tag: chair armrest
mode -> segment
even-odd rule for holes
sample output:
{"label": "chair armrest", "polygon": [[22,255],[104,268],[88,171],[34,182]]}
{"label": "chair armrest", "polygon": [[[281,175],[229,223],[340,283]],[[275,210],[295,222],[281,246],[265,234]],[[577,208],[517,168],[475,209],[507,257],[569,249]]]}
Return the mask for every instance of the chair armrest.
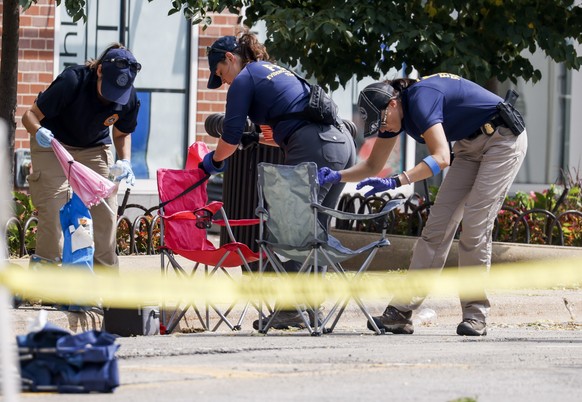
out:
{"label": "chair armrest", "polygon": [[316,203],[311,204],[312,208],[316,208],[320,212],[335,218],[345,220],[370,220],[384,217],[388,215],[391,211],[403,203],[406,200],[400,199],[394,199],[387,202],[385,206],[382,208],[381,212],[372,214],[359,214],[347,212],[340,211],[335,209],[329,208]]}
{"label": "chair armrest", "polygon": [[[230,224],[230,226],[247,226],[256,225],[260,223],[260,219],[259,219],[253,218],[255,219],[237,219],[239,220],[228,219],[228,224]],[[217,220],[213,220],[212,222],[220,226],[226,226],[227,222],[223,219],[219,219]]]}
{"label": "chair armrest", "polygon": [[196,212],[202,210],[207,210],[211,212],[213,216],[214,215],[222,208],[223,204],[222,202],[218,201],[214,201],[202,207],[196,209],[192,212]]}
{"label": "chair armrest", "polygon": [[174,214],[163,216],[163,219],[168,220],[196,220],[196,212],[201,211],[209,211],[214,216],[221,208],[223,204],[222,202],[214,201],[209,204],[191,211],[187,210],[175,212]]}

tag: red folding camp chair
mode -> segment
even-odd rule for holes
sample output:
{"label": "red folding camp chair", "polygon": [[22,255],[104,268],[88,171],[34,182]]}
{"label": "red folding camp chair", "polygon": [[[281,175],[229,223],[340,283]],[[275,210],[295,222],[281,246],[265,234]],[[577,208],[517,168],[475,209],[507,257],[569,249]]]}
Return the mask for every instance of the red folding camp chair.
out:
{"label": "red folding camp chair", "polygon": [[[235,280],[228,272],[229,268],[242,267],[243,273],[252,274],[249,264],[259,260],[259,254],[252,251],[247,245],[237,242],[234,237],[231,226],[245,226],[259,223],[259,219],[228,220],[222,202],[207,203],[206,181],[209,176],[201,169],[196,168],[183,170],[161,168],[156,172],[160,203],[161,260],[162,274],[167,275],[172,269],[178,275],[195,280],[194,275],[203,265],[205,276],[211,276],[220,271]],[[232,330],[239,330],[249,306],[247,302],[236,324],[232,324],[227,317],[235,307],[234,303],[223,312],[213,303],[205,303],[205,318],[201,314],[195,303],[181,307],[183,303],[178,301],[174,312],[166,322],[165,305],[163,309],[162,321],[166,328],[166,333],[171,333],[191,306],[205,330],[210,329],[210,309],[219,315],[219,319],[211,331],[216,330],[223,322]],[[207,238],[207,230],[213,223],[226,228],[230,242],[216,248]],[[174,256],[180,255],[194,264],[190,271],[183,267]],[[213,219],[218,212],[222,214],[222,219]],[[198,166],[189,160],[187,166]]]}

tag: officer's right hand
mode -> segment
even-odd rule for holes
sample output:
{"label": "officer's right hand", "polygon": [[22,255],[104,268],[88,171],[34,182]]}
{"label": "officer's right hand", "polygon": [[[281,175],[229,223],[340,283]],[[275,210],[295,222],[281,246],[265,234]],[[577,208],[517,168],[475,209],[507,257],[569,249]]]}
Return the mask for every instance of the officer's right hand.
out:
{"label": "officer's right hand", "polygon": [[114,177],[113,181],[120,181],[125,178],[127,184],[131,186],[135,186],[135,176],[131,166],[131,162],[125,158],[121,160],[117,160],[114,165],[110,167],[110,174]]}
{"label": "officer's right hand", "polygon": [[205,155],[202,161],[199,165],[199,168],[205,171],[207,174],[212,175],[224,172],[227,166],[226,160],[219,162],[213,161],[214,151],[212,151]]}
{"label": "officer's right hand", "polygon": [[54,137],[53,133],[48,129],[41,126],[37,131],[35,136],[37,141],[38,145],[44,148],[49,148]]}
{"label": "officer's right hand", "polygon": [[318,170],[318,181],[320,185],[321,186],[322,186],[329,183],[334,184],[339,183],[341,180],[341,174],[339,171],[331,170],[331,169],[327,167],[323,167]]}

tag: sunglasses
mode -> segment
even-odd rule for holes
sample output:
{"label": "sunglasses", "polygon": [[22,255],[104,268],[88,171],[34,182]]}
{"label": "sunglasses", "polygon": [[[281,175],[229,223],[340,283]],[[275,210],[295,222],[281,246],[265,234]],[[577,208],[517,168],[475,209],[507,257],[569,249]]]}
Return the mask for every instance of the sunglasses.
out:
{"label": "sunglasses", "polygon": [[140,71],[142,67],[140,63],[128,60],[127,58],[114,58],[110,59],[102,60],[105,62],[109,62],[114,63],[115,67],[122,69],[130,68],[132,72],[136,73]]}

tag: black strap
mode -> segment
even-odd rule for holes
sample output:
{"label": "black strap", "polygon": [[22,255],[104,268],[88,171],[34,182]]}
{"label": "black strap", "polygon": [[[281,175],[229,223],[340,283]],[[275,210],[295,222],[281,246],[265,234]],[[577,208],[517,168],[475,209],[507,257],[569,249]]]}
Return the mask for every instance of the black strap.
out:
{"label": "black strap", "polygon": [[159,208],[161,209],[162,208],[169,203],[185,195],[199,186],[209,179],[210,175],[206,174],[203,178],[198,181],[187,188],[179,194],[173,198],[169,200],[167,200],[159,204]]}

